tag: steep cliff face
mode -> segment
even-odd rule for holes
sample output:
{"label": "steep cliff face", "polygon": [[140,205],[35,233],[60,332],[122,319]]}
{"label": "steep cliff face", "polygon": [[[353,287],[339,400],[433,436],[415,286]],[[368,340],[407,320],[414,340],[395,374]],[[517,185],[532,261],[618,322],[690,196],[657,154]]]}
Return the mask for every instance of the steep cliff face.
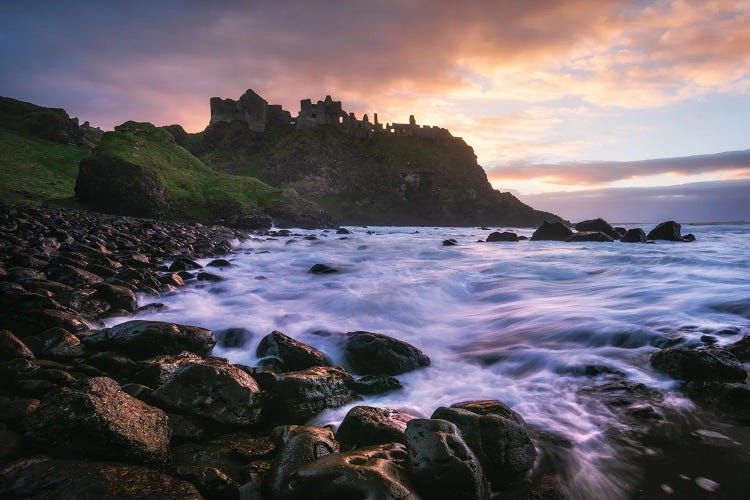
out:
{"label": "steep cliff face", "polygon": [[498,192],[491,187],[484,171],[478,164],[472,148],[459,138],[438,139],[381,133],[362,137],[350,135],[333,126],[321,126],[305,129],[279,127],[259,136],[237,122],[213,124],[200,134],[182,138],[182,142],[206,163],[216,169],[235,174],[254,175],[272,186],[292,188],[305,198],[316,202],[328,210],[340,224],[422,225],[486,225],[535,226],[546,220],[561,220],[556,215],[534,210],[510,194]]}

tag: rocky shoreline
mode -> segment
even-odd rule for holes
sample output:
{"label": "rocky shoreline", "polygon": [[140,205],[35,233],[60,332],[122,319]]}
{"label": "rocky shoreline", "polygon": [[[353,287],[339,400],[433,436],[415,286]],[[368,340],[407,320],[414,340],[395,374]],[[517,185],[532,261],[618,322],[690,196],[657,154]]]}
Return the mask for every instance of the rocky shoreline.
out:
{"label": "rocky shoreline", "polygon": [[[119,497],[287,499],[320,498],[416,499],[481,499],[497,496],[519,498],[566,498],[561,482],[567,444],[526,424],[522,416],[499,401],[470,401],[437,408],[429,419],[394,409],[365,406],[368,396],[401,388],[398,375],[430,366],[430,357],[413,346],[382,334],[360,331],[346,333],[344,352],[351,371],[333,365],[327,354],[276,331],[269,334],[258,345],[259,366],[238,365],[210,355],[215,344],[241,342],[242,331],[214,332],[195,326],[135,319],[105,329],[102,318],[131,315],[140,309],[136,293],[154,297],[174,291],[190,280],[222,280],[220,268],[229,266],[232,241],[261,236],[228,228],[104,215],[70,210],[1,206],[0,221],[0,434],[5,445],[0,453],[0,498]],[[746,422],[750,413],[750,395],[742,362],[750,359],[747,337],[729,347],[667,346],[650,360],[655,368],[685,383],[685,390],[704,404]],[[666,418],[662,395],[604,367],[590,366],[590,376],[603,380],[595,389],[600,400],[629,426],[618,439],[630,442],[648,434],[653,424]],[[356,402],[335,433],[330,429],[303,425],[322,410]],[[194,260],[214,258],[204,269]],[[607,234],[607,227],[590,229]],[[270,236],[289,236],[288,230]]]}

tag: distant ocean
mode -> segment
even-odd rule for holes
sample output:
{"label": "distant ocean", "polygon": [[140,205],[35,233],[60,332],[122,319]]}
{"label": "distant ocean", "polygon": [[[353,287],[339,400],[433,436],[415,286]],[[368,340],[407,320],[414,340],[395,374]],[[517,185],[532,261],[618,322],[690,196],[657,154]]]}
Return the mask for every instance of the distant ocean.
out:
{"label": "distant ocean", "polygon": [[[750,332],[750,321],[727,304],[750,304],[750,225],[683,225],[683,233],[695,233],[697,242],[644,244],[535,242],[480,243],[490,232],[473,228],[361,227],[345,238],[332,232],[298,231],[319,237],[311,242],[300,237],[250,240],[239,245],[230,267],[220,271],[229,279],[218,283],[200,282],[158,300],[168,306],[163,312],[139,315],[140,319],[157,319],[197,325],[216,330],[240,326],[254,333],[251,343],[240,349],[216,349],[215,354],[239,363],[256,364],[255,347],[262,336],[277,329],[328,353],[336,363],[345,364],[341,349],[342,333],[357,330],[380,332],[413,343],[432,358],[431,367],[399,376],[405,387],[403,391],[367,398],[362,404],[400,408],[428,417],[437,406],[473,399],[499,399],[514,407],[536,431],[537,443],[549,447],[571,495],[582,498],[654,497],[673,491],[698,495],[717,486],[726,497],[750,491],[750,474],[739,474],[750,467],[750,434],[746,427],[726,423],[700,408],[676,390],[676,382],[650,368],[649,355],[678,340],[689,346],[732,343]],[[618,387],[625,389],[623,404],[630,410],[633,398],[657,411],[639,424],[609,399]],[[313,421],[318,424],[338,424],[351,405],[322,414]],[[315,263],[330,264],[343,272],[319,277],[306,272]],[[458,246],[441,247],[442,239],[456,238]],[[531,230],[515,230],[529,237]]]}

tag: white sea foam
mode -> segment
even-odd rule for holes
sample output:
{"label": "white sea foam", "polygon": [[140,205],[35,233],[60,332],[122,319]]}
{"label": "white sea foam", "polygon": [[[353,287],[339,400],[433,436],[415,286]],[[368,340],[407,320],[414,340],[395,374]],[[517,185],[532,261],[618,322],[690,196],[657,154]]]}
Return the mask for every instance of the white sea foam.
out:
{"label": "white sea foam", "polygon": [[[358,228],[344,240],[333,232],[301,231],[319,236],[317,241],[288,238],[251,240],[240,245],[230,267],[214,271],[229,278],[220,283],[194,283],[179,292],[157,299],[168,306],[167,310],[138,317],[199,325],[215,330],[242,326],[255,334],[243,349],[215,349],[215,354],[239,363],[254,364],[256,343],[266,334],[276,329],[327,352],[336,363],[347,365],[341,350],[342,333],[363,329],[393,336],[421,348],[433,361],[429,368],[402,375],[403,391],[367,398],[366,404],[402,408],[428,417],[436,407],[470,399],[496,398],[513,406],[530,424],[562,435],[573,443],[578,471],[576,480],[591,493],[609,496],[622,491],[621,478],[606,477],[599,465],[614,453],[604,434],[613,416],[581,399],[579,389],[592,382],[580,372],[587,365],[603,365],[626,374],[629,380],[668,392],[668,405],[690,405],[672,390],[675,382],[652,371],[647,360],[666,339],[680,337],[697,344],[703,334],[731,326],[741,329],[733,334],[716,335],[721,344],[737,340],[750,324],[747,318],[718,310],[715,305],[750,298],[750,263],[747,250],[749,226],[701,226],[682,229],[696,234],[698,242],[644,244],[532,242],[478,244],[489,232],[470,228]],[[349,407],[323,412],[314,423],[338,423]],[[315,263],[325,263],[343,271],[337,274],[313,275],[306,272]],[[441,247],[442,239],[457,238],[459,246]]]}

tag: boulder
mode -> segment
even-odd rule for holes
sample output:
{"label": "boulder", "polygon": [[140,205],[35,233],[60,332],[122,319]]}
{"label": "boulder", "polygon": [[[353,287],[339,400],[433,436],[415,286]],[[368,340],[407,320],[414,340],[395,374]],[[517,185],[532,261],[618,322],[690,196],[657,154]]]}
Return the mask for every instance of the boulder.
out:
{"label": "boulder", "polygon": [[566,225],[561,222],[549,222],[545,221],[539,228],[537,228],[530,239],[533,241],[565,241],[573,235],[573,232]]}
{"label": "boulder", "polygon": [[37,335],[25,338],[27,345],[39,356],[44,358],[59,359],[71,359],[84,356],[84,349],[79,339],[66,330],[61,328],[52,328]]}
{"label": "boulder", "polygon": [[[389,443],[338,453],[331,453],[297,468],[282,485],[280,498],[287,500],[328,499],[405,500],[417,500],[421,498],[410,483],[408,475],[408,453],[402,444]],[[460,495],[456,498],[466,498]]]}
{"label": "boulder", "polygon": [[502,402],[497,400],[472,400],[451,405],[451,408],[456,408],[466,410],[479,415],[494,415],[502,417],[525,426],[525,422],[521,415]]}
{"label": "boulder", "polygon": [[[620,238],[626,234],[627,230],[626,228],[622,227],[614,227],[614,229],[618,234]],[[617,239],[616,237],[615,239]]]}
{"label": "boulder", "polygon": [[416,486],[423,497],[438,500],[442,499],[451,500],[459,498],[469,500],[489,498],[489,489],[480,462],[464,441],[458,428],[452,423],[444,420],[428,419],[412,419],[407,425],[405,433],[409,455],[409,468]]}
{"label": "boulder", "polygon": [[647,238],[645,232],[640,228],[634,228],[628,230],[622,237],[620,241],[624,243],[647,243]]}
{"label": "boulder", "polygon": [[137,300],[134,293],[128,288],[107,283],[100,283],[95,285],[98,295],[114,309],[121,309],[128,312],[135,312],[137,309]]}
{"label": "boulder", "polygon": [[520,416],[508,408],[497,407],[498,413],[476,413],[465,408],[475,407],[479,411],[488,411],[489,407],[482,405],[463,405],[464,407],[439,408],[433,413],[432,418],[446,420],[455,424],[461,432],[462,437],[478,458],[487,477],[497,490],[520,476],[533,466],[537,455],[534,445],[525,428],[524,423]]}
{"label": "boulder", "polygon": [[225,362],[214,361],[202,363],[189,363],[179,367],[164,385],[155,390],[151,396],[155,404],[176,412],[199,416],[221,424],[244,426],[257,424],[260,420],[263,400],[260,389],[253,378],[242,370]]}
{"label": "boulder", "polygon": [[580,232],[601,232],[613,239],[619,239],[621,235],[617,230],[602,218],[597,218],[597,219],[581,221],[575,225],[575,229]]}
{"label": "boulder", "polygon": [[682,237],[682,241],[685,242],[692,242],[696,241],[696,236],[690,232]]}
{"label": "boulder", "polygon": [[429,366],[431,360],[422,351],[407,343],[385,335],[363,331],[347,332],[345,346],[345,355],[348,362],[356,373],[367,374],[374,374],[395,375],[403,373],[419,368]]}
{"label": "boulder", "polygon": [[332,366],[330,359],[322,352],[310,346],[296,340],[278,331],[274,331],[262,339],[257,347],[256,354],[259,357],[273,357],[278,358],[281,362],[282,371],[297,371],[316,366]]}
{"label": "boulder", "polygon": [[95,274],[73,266],[67,265],[61,265],[61,266],[50,269],[47,274],[49,279],[72,286],[76,288],[83,288],[90,287],[104,281],[100,276]]}
{"label": "boulder", "polygon": [[491,232],[486,239],[486,242],[515,242],[519,241],[518,234],[511,232]]}
{"label": "boulder", "polygon": [[607,234],[603,232],[577,232],[569,237],[566,241],[569,242],[614,242],[613,238]]}
{"label": "boulder", "polygon": [[132,370],[136,373],[132,378],[133,382],[153,388],[157,388],[167,382],[176,371],[182,366],[193,363],[203,363],[203,358],[186,351],[176,355],[170,355],[158,356],[139,362]]}
{"label": "boulder", "polygon": [[341,367],[313,367],[302,371],[282,373],[274,373],[267,371],[259,371],[254,375],[264,391],[268,392],[270,399],[270,408],[275,417],[283,421],[293,423],[303,423],[327,408],[334,408],[342,406],[359,398],[351,388],[354,380],[351,374]]}
{"label": "boulder", "polygon": [[336,433],[336,438],[340,442],[342,449],[347,450],[367,446],[394,442],[405,443],[404,433],[408,422],[418,417],[402,411],[386,408],[378,408],[366,406],[354,406],[347,414],[340,425]]}
{"label": "boulder", "polygon": [[185,350],[202,356],[207,356],[215,344],[215,340],[211,331],[203,328],[172,323],[155,321],[134,320],[125,322],[107,329],[100,330],[84,338],[83,343],[89,348],[102,351],[107,350],[115,351],[137,359],[143,359],[155,356],[169,354],[178,354]]}
{"label": "boulder", "polygon": [[457,240],[453,239],[447,239],[442,241],[442,246],[456,246],[457,244]]}
{"label": "boulder", "polygon": [[400,381],[396,378],[391,376],[375,375],[367,375],[356,380],[353,386],[353,388],[357,393],[369,395],[381,394],[396,390],[402,389],[403,387]]}
{"label": "boulder", "polygon": [[659,224],[647,234],[647,240],[659,240],[678,241],[682,241],[681,230],[681,225],[674,221],[667,221]]}
{"label": "boulder", "polygon": [[337,269],[329,266],[325,264],[318,263],[313,265],[308,272],[315,274],[331,274],[341,272]]}
{"label": "boulder", "polygon": [[723,349],[711,347],[693,350],[682,348],[668,348],[655,353],[651,358],[651,365],[656,369],[677,379],[688,381],[704,381],[741,382],[745,380],[747,374],[738,359],[730,351]]}
{"label": "boulder", "polygon": [[246,329],[242,328],[230,328],[214,332],[214,334],[218,344],[222,347],[227,348],[240,348],[245,346],[253,336],[253,333]]}
{"label": "boulder", "polygon": [[66,460],[43,458],[26,458],[10,464],[0,471],[0,498],[31,498],[42,500],[111,498],[138,500],[149,498],[172,499],[193,499],[198,500],[202,497],[193,485],[186,481],[175,478],[151,469],[133,465],[75,460]]}
{"label": "boulder", "polygon": [[[277,498],[292,474],[300,467],[339,450],[339,447],[330,429],[314,427],[290,425],[278,427],[273,431],[273,435],[279,447],[278,451],[272,463],[270,471],[264,482],[265,488],[272,498]],[[312,498],[311,492],[307,491],[307,498]]]}
{"label": "boulder", "polygon": [[32,359],[35,357],[33,353],[23,342],[10,332],[6,330],[0,330],[0,362],[7,361],[16,358],[21,358]]}
{"label": "boulder", "polygon": [[352,233],[349,229],[343,227],[339,227],[336,232],[336,234],[343,235],[353,234]]}
{"label": "boulder", "polygon": [[79,383],[77,387],[57,387],[44,397],[38,409],[24,420],[21,425],[26,441],[35,449],[43,453],[62,458],[91,458],[158,465],[169,462],[170,428],[168,418],[161,410],[151,407],[123,392],[114,380],[104,377],[96,377]]}

